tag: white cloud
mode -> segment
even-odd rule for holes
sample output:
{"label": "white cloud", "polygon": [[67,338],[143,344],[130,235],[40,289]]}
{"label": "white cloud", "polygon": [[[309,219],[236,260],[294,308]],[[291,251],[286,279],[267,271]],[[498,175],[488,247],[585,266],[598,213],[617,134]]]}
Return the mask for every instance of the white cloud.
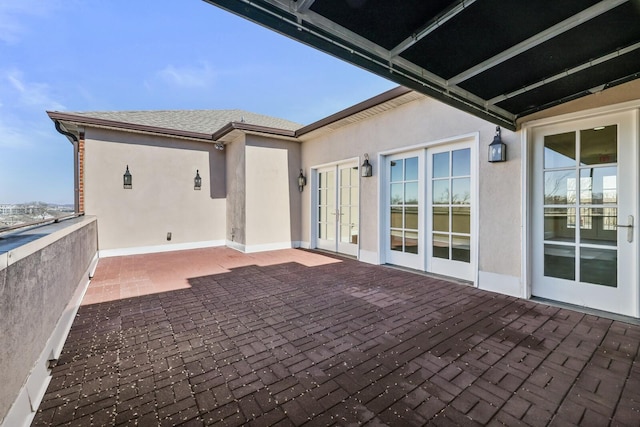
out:
{"label": "white cloud", "polygon": [[25,18],[46,16],[55,10],[57,1],[43,0],[2,0],[0,3],[0,41],[9,44],[14,44],[20,41],[21,37],[28,31],[28,25],[24,24]]}
{"label": "white cloud", "polygon": [[25,81],[24,77],[21,71],[14,69],[5,72],[4,78],[8,81],[18,95],[17,98],[19,103],[28,107],[35,107],[39,109],[58,110],[65,110],[64,106],[53,98],[50,93],[51,89],[49,85],[44,83],[30,82]]}
{"label": "white cloud", "polygon": [[159,77],[169,84],[185,88],[204,88],[209,87],[214,83],[215,77],[215,72],[208,63],[204,62],[198,66],[190,66],[178,67],[171,65],[166,66],[166,67],[158,72]]}

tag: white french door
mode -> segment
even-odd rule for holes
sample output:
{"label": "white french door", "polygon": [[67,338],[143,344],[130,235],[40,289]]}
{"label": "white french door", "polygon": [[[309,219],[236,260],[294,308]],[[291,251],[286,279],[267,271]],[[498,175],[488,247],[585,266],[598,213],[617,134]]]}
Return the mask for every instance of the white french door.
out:
{"label": "white french door", "polygon": [[316,231],[317,235],[316,246],[321,249],[357,256],[358,251],[359,231],[359,171],[357,163],[346,163],[317,170],[316,217]]}
{"label": "white french door", "polygon": [[385,173],[384,194],[386,210],[384,242],[385,246],[385,262],[467,280],[474,282],[477,262],[476,245],[476,168],[477,160],[473,140],[461,140],[405,153],[390,155],[385,158]]}
{"label": "white french door", "polygon": [[637,132],[633,112],[628,112],[577,121],[565,124],[541,127],[532,129],[533,157],[532,211],[532,295],[626,315],[638,316],[637,240],[638,172]]}

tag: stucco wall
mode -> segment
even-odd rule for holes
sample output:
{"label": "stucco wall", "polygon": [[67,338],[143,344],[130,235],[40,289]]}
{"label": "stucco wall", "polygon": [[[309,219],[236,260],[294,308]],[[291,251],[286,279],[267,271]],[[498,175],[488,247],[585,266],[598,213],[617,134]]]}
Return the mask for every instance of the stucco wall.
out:
{"label": "stucco wall", "polygon": [[291,142],[249,135],[246,141],[246,156],[245,160],[246,182],[246,243],[248,247],[262,247],[267,248],[271,245],[278,247],[284,246],[300,240],[300,205],[301,197],[297,184],[297,178],[300,167],[300,144],[296,142]]}
{"label": "stucco wall", "polygon": [[[204,242],[224,241],[226,226],[226,197],[224,152],[218,151],[209,143],[90,128],[86,130],[85,175],[85,213],[99,217],[99,249],[104,250]],[[123,189],[123,175],[128,164],[132,177],[133,189]],[[202,179],[202,190],[194,191],[194,179],[197,169]],[[171,241],[166,239],[170,231]]]}
{"label": "stucco wall", "polygon": [[[521,253],[521,166],[520,140],[518,134],[502,129],[502,139],[508,146],[508,161],[500,164],[487,163],[488,145],[492,142],[495,131],[495,125],[445,105],[437,101],[425,97],[365,120],[339,129],[331,133],[304,142],[302,146],[302,163],[305,170],[315,166],[359,156],[361,164],[364,153],[368,153],[374,169],[374,177],[361,179],[361,250],[378,253],[379,218],[378,195],[380,187],[380,166],[378,162],[378,153],[405,147],[421,145],[473,133],[479,133],[478,162],[479,192],[478,202],[479,228],[479,270],[515,277],[520,277]],[[302,216],[302,241],[310,241],[310,227],[311,207],[310,192],[303,193]]]}
{"label": "stucco wall", "polygon": [[[34,366],[47,347],[57,325],[83,278],[97,251],[97,224],[94,218],[81,218],[56,225],[60,230],[50,234],[37,235],[37,228],[34,232],[36,239],[24,245],[11,250],[0,258],[7,262],[0,266],[0,312],[2,316],[2,333],[0,333],[0,358],[2,373],[2,384],[0,388],[0,425],[10,407],[16,400]],[[68,234],[66,230],[71,226],[78,228]]]}
{"label": "stucco wall", "polygon": [[243,245],[246,243],[245,230],[245,215],[246,209],[245,198],[245,136],[243,135],[225,146],[226,158],[227,165],[226,172],[227,187],[228,191],[226,213],[227,228],[226,233],[226,241]]}

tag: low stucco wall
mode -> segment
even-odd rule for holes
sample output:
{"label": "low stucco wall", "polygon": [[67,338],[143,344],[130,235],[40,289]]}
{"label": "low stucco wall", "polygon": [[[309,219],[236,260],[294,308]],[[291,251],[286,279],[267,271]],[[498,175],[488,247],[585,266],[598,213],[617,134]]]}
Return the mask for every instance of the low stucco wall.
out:
{"label": "low stucco wall", "polygon": [[[97,223],[95,218],[83,217],[32,230],[28,233],[16,236],[18,241],[6,248],[11,239],[0,239],[0,312],[2,316],[2,332],[0,336],[0,363],[2,371],[2,385],[0,389],[0,425],[13,404],[19,405],[18,397],[23,393],[32,372],[43,367],[36,366],[44,354],[55,353],[55,348],[59,348],[64,340],[68,331],[55,331],[64,322],[69,303],[80,287],[88,281],[86,274],[97,254]],[[21,236],[26,243],[22,244],[19,240]],[[39,388],[37,383],[30,390]],[[29,395],[29,401],[37,397]],[[10,425],[18,425],[14,420]],[[57,355],[51,354],[51,359]]]}

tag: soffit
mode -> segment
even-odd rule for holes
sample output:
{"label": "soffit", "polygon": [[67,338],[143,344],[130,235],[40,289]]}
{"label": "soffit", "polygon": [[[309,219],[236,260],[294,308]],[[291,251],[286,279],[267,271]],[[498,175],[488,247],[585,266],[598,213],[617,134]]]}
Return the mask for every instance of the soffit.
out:
{"label": "soffit", "polygon": [[640,76],[640,0],[544,0],[528,1],[478,0],[405,0],[398,2],[383,0],[205,0],[211,3],[415,90],[505,127],[515,130],[517,118],[636,79]]}

